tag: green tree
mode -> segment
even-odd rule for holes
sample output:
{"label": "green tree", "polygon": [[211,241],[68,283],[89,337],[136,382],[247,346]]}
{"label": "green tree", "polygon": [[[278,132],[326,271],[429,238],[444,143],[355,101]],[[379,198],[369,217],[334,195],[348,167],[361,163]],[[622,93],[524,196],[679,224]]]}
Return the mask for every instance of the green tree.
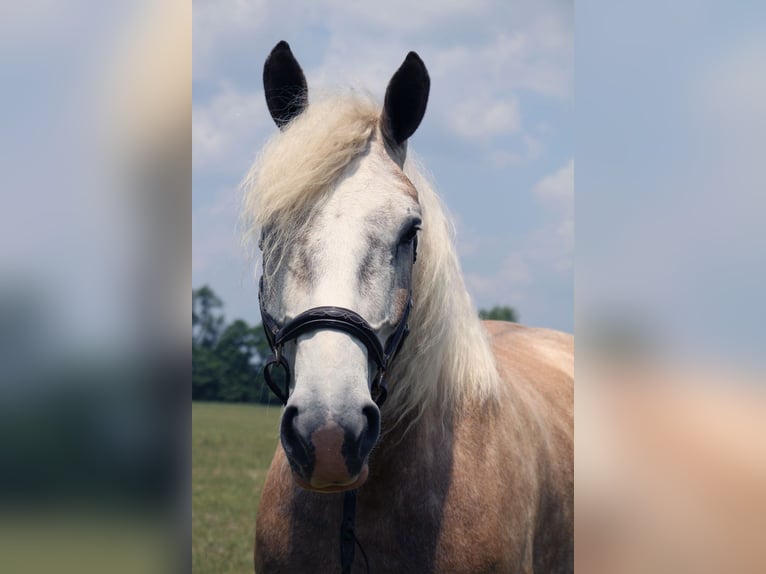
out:
{"label": "green tree", "polygon": [[193,344],[207,349],[214,348],[224,323],[224,317],[222,312],[223,304],[221,300],[208,285],[193,291],[192,325],[193,329]]}
{"label": "green tree", "polygon": [[518,322],[518,314],[514,308],[507,306],[496,306],[489,310],[480,310],[479,315],[482,320],[492,320],[514,322]]}
{"label": "green tree", "polygon": [[215,350],[217,356],[222,366],[221,379],[219,398],[224,401],[240,402],[245,401],[250,402],[259,398],[259,378],[264,356],[268,349],[268,345],[261,327],[252,327],[242,320],[237,320],[226,327],[219,340]]}
{"label": "green tree", "polygon": [[274,404],[280,402],[270,393],[262,374],[263,364],[271,352],[262,325],[252,326],[240,318],[225,326],[224,322],[223,303],[210,287],[205,286],[193,291],[192,378],[192,400],[201,400],[236,402],[256,402]]}
{"label": "green tree", "polygon": [[215,348],[224,320],[222,309],[224,304],[208,285],[192,291],[192,400],[220,400],[220,388],[224,366],[215,352]]}
{"label": "green tree", "polygon": [[192,400],[209,400],[207,401],[219,400],[220,383],[222,379],[223,366],[213,350],[205,347],[193,345],[192,350]]}

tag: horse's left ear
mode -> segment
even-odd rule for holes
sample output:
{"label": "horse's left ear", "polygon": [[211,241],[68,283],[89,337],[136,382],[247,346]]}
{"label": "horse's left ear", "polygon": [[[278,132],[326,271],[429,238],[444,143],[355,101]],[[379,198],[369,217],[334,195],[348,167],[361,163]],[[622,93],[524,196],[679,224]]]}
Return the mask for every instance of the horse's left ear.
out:
{"label": "horse's left ear", "polygon": [[417,129],[425,113],[430,87],[430,78],[424,63],[416,53],[411,51],[390,81],[386,91],[383,112],[381,120],[381,127],[384,136],[391,147],[395,149],[402,148],[407,140]]}
{"label": "horse's left ear", "polygon": [[294,56],[288,43],[281,40],[272,50],[264,64],[263,79],[265,96],[270,113],[277,126],[282,129],[294,118],[304,110],[308,103],[308,93],[306,80],[303,71]]}

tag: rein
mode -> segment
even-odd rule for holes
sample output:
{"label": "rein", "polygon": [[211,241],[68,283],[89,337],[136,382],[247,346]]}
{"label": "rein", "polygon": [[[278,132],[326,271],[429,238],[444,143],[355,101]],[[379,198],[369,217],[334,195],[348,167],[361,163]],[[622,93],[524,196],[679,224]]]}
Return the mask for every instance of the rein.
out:
{"label": "rein", "polygon": [[366,572],[369,574],[369,563],[368,558],[363,548],[354,534],[356,506],[356,490],[351,490],[344,493],[344,499],[343,516],[341,525],[340,540],[340,550],[341,574],[351,574],[351,570],[353,563],[355,552],[355,547],[358,546],[362,554],[365,564]]}

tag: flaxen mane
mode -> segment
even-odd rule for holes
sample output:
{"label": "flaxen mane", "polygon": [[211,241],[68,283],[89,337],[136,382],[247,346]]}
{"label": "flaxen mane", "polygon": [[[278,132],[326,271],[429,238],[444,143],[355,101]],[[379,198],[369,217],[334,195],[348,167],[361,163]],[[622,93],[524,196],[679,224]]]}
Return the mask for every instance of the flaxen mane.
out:
{"label": "flaxen mane", "polygon": [[[475,401],[481,404],[496,402],[501,387],[487,337],[464,285],[454,244],[454,229],[438,197],[409,151],[404,172],[417,190],[423,222],[419,240],[419,256],[413,272],[413,309],[410,321],[411,334],[388,376],[390,393],[384,414],[389,421],[400,421],[407,416],[411,424],[427,407],[434,405],[444,416],[457,412],[464,401]],[[246,241],[251,244],[258,240],[262,229],[267,228],[272,243],[287,242],[299,232],[302,224],[355,158],[367,152],[372,138],[380,135],[380,107],[370,98],[351,93],[313,103],[285,129],[273,136],[254,163],[242,185],[244,196],[243,221]]]}

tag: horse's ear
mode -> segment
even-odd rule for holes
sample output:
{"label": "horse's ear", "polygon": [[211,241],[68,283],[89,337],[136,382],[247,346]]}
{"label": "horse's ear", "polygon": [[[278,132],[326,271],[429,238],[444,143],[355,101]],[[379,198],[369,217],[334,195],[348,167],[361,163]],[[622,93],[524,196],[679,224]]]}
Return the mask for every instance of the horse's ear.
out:
{"label": "horse's ear", "polygon": [[415,131],[419,125],[425,113],[430,87],[430,78],[424,63],[416,53],[411,51],[390,81],[386,91],[381,126],[384,136],[392,147],[400,148]]}
{"label": "horse's ear", "polygon": [[293,55],[288,42],[280,41],[272,50],[264,63],[263,79],[266,102],[271,115],[277,126],[281,129],[304,110],[308,103],[307,83],[302,69]]}

